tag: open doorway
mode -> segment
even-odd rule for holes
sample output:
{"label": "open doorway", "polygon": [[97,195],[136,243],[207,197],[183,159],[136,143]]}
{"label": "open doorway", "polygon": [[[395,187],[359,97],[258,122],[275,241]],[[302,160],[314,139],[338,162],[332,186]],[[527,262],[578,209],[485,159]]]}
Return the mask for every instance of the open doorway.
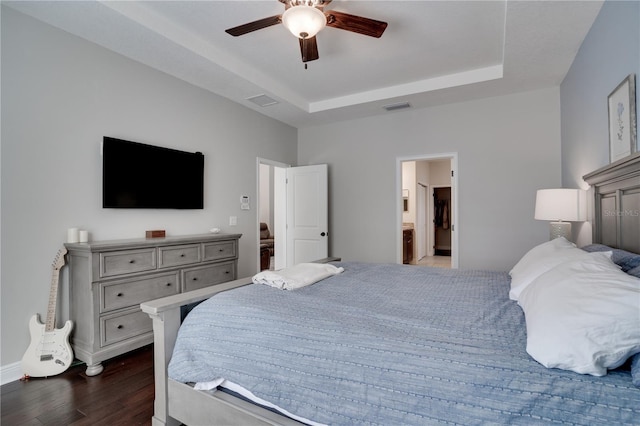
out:
{"label": "open doorway", "polygon": [[284,244],[283,239],[284,235],[281,231],[280,239],[277,232],[283,228],[285,219],[283,195],[284,191],[281,187],[280,176],[289,165],[258,157],[258,198],[257,214],[258,244],[257,255],[258,271],[279,269],[283,267],[285,254],[282,248]]}
{"label": "open doorway", "polygon": [[430,155],[398,159],[398,197],[400,201],[398,225],[398,262],[421,266],[458,267],[458,239],[456,231],[458,214],[457,207],[457,153]]}

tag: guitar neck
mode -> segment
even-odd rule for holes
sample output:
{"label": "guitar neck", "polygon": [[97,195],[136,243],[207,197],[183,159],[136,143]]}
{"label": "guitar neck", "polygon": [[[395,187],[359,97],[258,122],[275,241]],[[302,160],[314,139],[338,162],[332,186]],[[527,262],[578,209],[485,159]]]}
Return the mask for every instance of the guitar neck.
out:
{"label": "guitar neck", "polygon": [[54,269],[52,273],[51,286],[46,320],[45,325],[45,331],[48,332],[55,330],[55,320],[57,301],[58,290],[59,276],[59,269]]}

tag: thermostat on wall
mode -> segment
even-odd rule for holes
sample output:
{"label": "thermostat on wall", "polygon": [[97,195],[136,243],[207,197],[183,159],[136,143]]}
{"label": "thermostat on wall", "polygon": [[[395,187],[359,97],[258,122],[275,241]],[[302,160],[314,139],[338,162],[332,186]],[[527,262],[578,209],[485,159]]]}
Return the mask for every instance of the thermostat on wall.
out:
{"label": "thermostat on wall", "polygon": [[242,197],[241,195],[241,210],[250,210],[250,203],[249,196],[247,196],[243,195]]}

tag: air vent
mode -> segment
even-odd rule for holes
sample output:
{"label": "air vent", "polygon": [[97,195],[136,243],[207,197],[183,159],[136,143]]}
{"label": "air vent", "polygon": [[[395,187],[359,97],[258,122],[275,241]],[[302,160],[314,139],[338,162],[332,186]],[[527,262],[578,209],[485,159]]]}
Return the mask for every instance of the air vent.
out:
{"label": "air vent", "polygon": [[411,106],[409,102],[402,102],[400,103],[385,105],[382,107],[387,111],[393,111],[402,109],[411,108]]}
{"label": "air vent", "polygon": [[245,99],[261,107],[264,107],[280,103],[274,99],[273,99],[266,95],[262,94],[252,97]]}

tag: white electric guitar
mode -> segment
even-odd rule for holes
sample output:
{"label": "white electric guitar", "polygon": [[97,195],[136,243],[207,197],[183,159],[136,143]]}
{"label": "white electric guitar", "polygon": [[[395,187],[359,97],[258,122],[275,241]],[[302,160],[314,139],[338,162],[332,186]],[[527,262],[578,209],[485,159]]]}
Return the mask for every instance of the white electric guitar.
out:
{"label": "white electric guitar", "polygon": [[64,248],[59,250],[53,264],[53,269],[46,323],[42,324],[37,313],[32,317],[29,323],[31,342],[22,359],[22,368],[26,377],[45,377],[59,374],[65,371],[70,365],[73,359],[73,353],[69,341],[69,337],[72,327],[72,321],[67,321],[62,329],[55,329],[55,318],[58,290],[59,274],[60,270],[65,263],[64,257],[68,251]]}

